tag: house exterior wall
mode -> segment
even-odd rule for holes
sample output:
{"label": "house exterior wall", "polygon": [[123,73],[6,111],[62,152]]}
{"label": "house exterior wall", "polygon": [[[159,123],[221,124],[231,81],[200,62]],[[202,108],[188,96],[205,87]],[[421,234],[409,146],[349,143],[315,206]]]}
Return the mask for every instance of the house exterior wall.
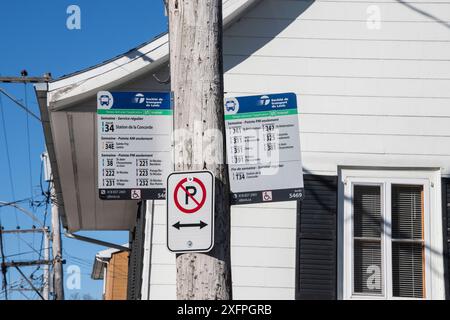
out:
{"label": "house exterior wall", "polygon": [[[405,3],[395,0],[379,2],[368,1],[327,1],[263,0],[224,32],[225,91],[227,96],[233,96],[282,92],[296,92],[299,104],[300,135],[305,175],[310,175],[304,186],[316,186],[320,195],[327,186],[319,183],[321,176],[336,182],[340,166],[415,168],[435,168],[444,177],[450,177],[450,92],[450,30],[444,21],[450,21],[450,2],[442,0]],[[336,238],[331,229],[321,234],[312,229],[314,223],[320,228],[336,228],[336,212],[316,208],[315,198],[306,198],[309,204],[298,210],[301,218],[298,222],[296,202],[232,206],[232,251],[233,291],[235,299],[257,299],[336,298],[336,284],[332,278],[335,268],[327,266],[328,278],[320,284],[307,283],[307,272],[318,266],[307,262],[331,259],[325,255],[337,249],[331,245]],[[176,299],[175,270],[175,256],[167,250],[165,242],[165,207],[163,201],[154,201],[154,211],[147,205],[147,215],[151,215],[151,237],[145,241],[144,260],[152,262],[150,268],[145,268],[142,297],[150,299]],[[166,63],[158,71],[149,73],[111,90],[126,91],[170,91],[168,67]],[[76,121],[95,121],[95,97],[76,106],[69,115]],[[368,28],[368,11],[379,10],[381,19],[380,29]],[[78,130],[79,141],[85,141],[92,134]],[[81,190],[95,196],[91,189],[81,186]],[[65,199],[66,205],[77,206],[69,199]],[[307,256],[311,250],[322,256]],[[53,117],[68,117],[62,113]],[[88,174],[96,171],[92,166]],[[326,199],[332,198],[329,191]],[[64,124],[68,121],[54,121]]]}
{"label": "house exterior wall", "polygon": [[[450,176],[450,114],[448,89],[450,85],[450,29],[442,21],[450,21],[450,3],[443,1],[404,3],[395,0],[379,2],[265,0],[248,12],[224,33],[225,96],[233,96],[282,92],[296,92],[299,103],[300,132],[304,172],[309,176],[304,185],[314,192],[300,211],[300,220],[296,221],[296,202],[232,206],[232,249],[233,293],[235,299],[279,299],[310,298],[337,299],[336,256],[337,175],[340,166],[415,168],[435,168],[444,176]],[[150,299],[175,299],[175,257],[165,248],[165,208],[163,202],[155,202],[151,251]],[[380,29],[373,29],[368,19],[373,11],[379,10],[381,19]],[[329,209],[318,208],[317,200],[325,200]],[[298,258],[296,270],[296,246]],[[322,227],[326,233],[318,232]]]}
{"label": "house exterior wall", "polygon": [[104,298],[106,300],[126,300],[127,298],[128,267],[128,261],[129,256],[128,252],[119,252],[117,253],[113,253],[111,258],[107,266],[105,291]]}

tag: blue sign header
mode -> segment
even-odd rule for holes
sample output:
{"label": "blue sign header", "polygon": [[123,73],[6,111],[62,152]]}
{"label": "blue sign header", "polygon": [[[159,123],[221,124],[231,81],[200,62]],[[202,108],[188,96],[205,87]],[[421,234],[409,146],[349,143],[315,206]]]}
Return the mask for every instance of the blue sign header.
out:
{"label": "blue sign header", "polygon": [[98,109],[142,109],[147,110],[151,109],[162,110],[171,110],[171,92],[116,92],[100,91],[97,96],[97,103]]}
{"label": "blue sign header", "polygon": [[229,115],[245,113],[258,112],[293,109],[297,109],[297,99],[295,93],[282,93],[278,94],[257,95],[253,96],[246,96],[231,98],[226,98],[224,107],[225,109],[225,115]]}

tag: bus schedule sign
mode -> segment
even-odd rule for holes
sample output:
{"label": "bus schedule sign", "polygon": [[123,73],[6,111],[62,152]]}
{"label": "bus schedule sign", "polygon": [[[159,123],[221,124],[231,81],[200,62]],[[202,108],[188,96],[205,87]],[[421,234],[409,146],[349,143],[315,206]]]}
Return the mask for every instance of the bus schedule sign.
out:
{"label": "bus schedule sign", "polygon": [[99,197],[104,200],[122,200],[165,199],[165,185],[167,177],[171,170],[171,161],[172,101],[170,93],[142,92],[116,92],[100,91],[97,96],[97,125],[98,181]]}
{"label": "bus schedule sign", "polygon": [[297,97],[295,93],[282,93],[253,96],[226,98],[224,108],[226,132],[227,156],[232,197],[231,204],[238,204],[300,200],[304,197],[303,186],[303,177],[300,145]]}

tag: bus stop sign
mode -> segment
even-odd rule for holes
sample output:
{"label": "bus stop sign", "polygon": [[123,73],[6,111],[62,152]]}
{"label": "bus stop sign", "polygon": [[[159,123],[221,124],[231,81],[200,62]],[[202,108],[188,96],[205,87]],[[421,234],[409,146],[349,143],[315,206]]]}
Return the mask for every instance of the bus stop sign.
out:
{"label": "bus stop sign", "polygon": [[214,177],[211,171],[190,171],[188,172],[175,172],[169,175],[167,182],[167,246],[170,251],[179,253],[182,252],[206,252],[212,249],[214,242]]}

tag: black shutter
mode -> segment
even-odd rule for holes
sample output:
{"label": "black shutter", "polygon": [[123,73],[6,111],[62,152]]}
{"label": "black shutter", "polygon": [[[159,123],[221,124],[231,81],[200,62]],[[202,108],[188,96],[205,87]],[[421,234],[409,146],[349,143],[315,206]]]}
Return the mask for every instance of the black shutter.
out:
{"label": "black shutter", "polygon": [[136,224],[134,230],[130,234],[130,249],[128,277],[127,296],[127,300],[141,300],[141,295],[142,276],[143,266],[144,243],[145,235],[145,224],[146,202],[141,200],[138,207]]}
{"label": "black shutter", "polygon": [[442,198],[443,210],[442,208],[443,216],[443,229],[444,249],[444,273],[445,285],[446,299],[450,301],[450,263],[449,259],[450,245],[450,178],[442,178]]}
{"label": "black shutter", "polygon": [[335,300],[337,296],[337,176],[304,175],[305,196],[303,201],[298,203],[297,220],[296,273],[296,299],[308,299]]}

